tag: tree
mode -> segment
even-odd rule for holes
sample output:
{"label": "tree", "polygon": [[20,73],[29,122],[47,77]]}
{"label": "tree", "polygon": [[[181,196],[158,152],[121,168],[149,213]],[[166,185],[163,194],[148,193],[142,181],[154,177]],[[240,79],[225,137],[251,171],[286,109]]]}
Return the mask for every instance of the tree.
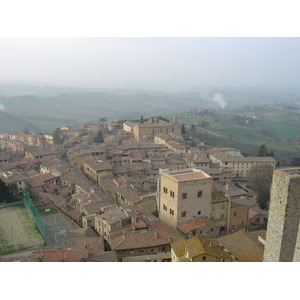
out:
{"label": "tree", "polygon": [[95,138],[94,137],[94,142],[99,143],[103,143],[104,141],[103,137],[102,132],[103,131],[99,130]]}
{"label": "tree", "polygon": [[61,130],[58,128],[56,128],[53,134],[53,143],[56,145],[62,145],[63,143],[63,139],[60,134],[61,134]]}
{"label": "tree", "polygon": [[274,157],[274,153],[272,149],[268,156],[275,158]]}
{"label": "tree", "polygon": [[196,132],[196,128],[194,124],[192,124],[191,127],[191,132],[194,133]]}
{"label": "tree", "polygon": [[102,122],[106,122],[107,121],[107,117],[101,117],[99,121]]}
{"label": "tree", "polygon": [[184,135],[186,133],[184,124],[182,124],[181,130],[181,134]]}
{"label": "tree", "polygon": [[0,178],[0,203],[8,203],[12,202],[16,200],[16,198],[11,192],[8,187],[9,186],[6,186],[5,182],[3,182]]}
{"label": "tree", "polygon": [[291,160],[290,165],[293,166],[300,166],[300,157],[295,157]]}
{"label": "tree", "polygon": [[8,189],[11,191],[9,192],[15,195],[19,192],[18,187],[16,183],[17,182],[12,182],[8,184]]}
{"label": "tree", "polygon": [[248,173],[247,179],[249,183],[255,186],[258,193],[258,198],[257,198],[259,206],[263,209],[267,209],[270,196],[270,189],[272,180],[273,168],[271,165],[267,164],[258,164],[251,167]]}
{"label": "tree", "polygon": [[266,148],[265,144],[264,144],[260,146],[257,156],[259,157],[263,157],[268,156],[267,147]]}

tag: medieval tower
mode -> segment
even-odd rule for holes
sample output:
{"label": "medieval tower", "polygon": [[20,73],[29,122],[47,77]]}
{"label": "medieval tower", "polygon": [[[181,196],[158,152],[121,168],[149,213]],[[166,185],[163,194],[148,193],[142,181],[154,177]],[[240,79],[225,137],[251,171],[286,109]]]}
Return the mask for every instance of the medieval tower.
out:
{"label": "medieval tower", "polygon": [[300,215],[300,168],[289,168],[287,169],[278,169],[273,172],[273,177],[271,191],[271,198],[270,202],[269,215],[266,238],[264,257],[264,262],[287,262],[300,261],[300,229],[299,225]]}

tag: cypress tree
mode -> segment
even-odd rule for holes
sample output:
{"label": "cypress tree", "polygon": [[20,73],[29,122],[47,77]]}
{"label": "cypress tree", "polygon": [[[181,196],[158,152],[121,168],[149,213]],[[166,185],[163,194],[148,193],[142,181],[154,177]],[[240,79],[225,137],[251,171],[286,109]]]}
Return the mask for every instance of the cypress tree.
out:
{"label": "cypress tree", "polygon": [[266,148],[265,144],[264,144],[260,146],[257,156],[259,157],[263,157],[268,156],[267,147]]}
{"label": "cypress tree", "polygon": [[103,137],[102,132],[103,131],[99,130],[96,137],[94,138],[94,142],[99,143],[103,143],[104,141]]}
{"label": "cypress tree", "polygon": [[185,134],[185,127],[183,123],[181,129],[181,134]]}

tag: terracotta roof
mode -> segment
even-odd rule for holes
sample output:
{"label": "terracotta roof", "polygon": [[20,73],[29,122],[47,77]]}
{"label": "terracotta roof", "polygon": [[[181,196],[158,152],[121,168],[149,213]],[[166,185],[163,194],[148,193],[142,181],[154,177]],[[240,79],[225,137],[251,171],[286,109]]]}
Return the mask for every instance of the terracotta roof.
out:
{"label": "terracotta roof", "polygon": [[129,231],[125,232],[122,236],[117,237],[111,241],[111,245],[113,250],[120,250],[140,248],[145,248],[169,244],[179,239],[179,237],[166,231],[162,230],[155,228],[157,229],[149,229],[145,231]]}
{"label": "terracotta roof", "polygon": [[17,166],[26,164],[31,163],[36,163],[39,161],[35,160],[25,160],[27,161],[23,161],[13,162],[12,165]]}
{"label": "terracotta roof", "polygon": [[190,232],[190,231],[200,227],[207,224],[201,219],[199,218],[192,220],[178,225],[177,227],[181,232],[186,233]]}
{"label": "terracotta roof", "polygon": [[195,237],[187,240],[185,240],[186,248],[187,253],[188,251],[188,256],[192,258],[193,257],[205,254],[206,252],[202,242],[199,237]]}
{"label": "terracotta roof", "polygon": [[96,217],[98,217],[104,219],[109,224],[113,224],[118,221],[124,219],[129,218],[129,216],[125,209],[124,209],[121,207],[117,207],[104,213]]}
{"label": "terracotta roof", "polygon": [[33,251],[33,260],[38,260],[39,258],[43,260],[41,261],[48,262],[63,262],[61,261],[68,262],[76,262],[80,261],[86,257],[86,250],[84,249],[72,249],[70,250],[39,250]]}
{"label": "terracotta roof", "polygon": [[88,259],[89,262],[118,262],[118,259],[116,254],[115,251],[106,251],[104,252],[97,252],[89,254]]}
{"label": "terracotta roof", "polygon": [[174,252],[177,257],[183,256],[185,253],[185,241],[186,240],[182,239],[176,242],[171,244],[171,248],[172,248]]}
{"label": "terracotta roof", "polygon": [[252,233],[247,233],[242,231],[238,231],[231,234],[217,239],[218,242],[225,247],[226,251],[227,250],[240,261],[245,262],[263,262],[263,257],[264,249],[263,245],[257,242],[254,242]]}
{"label": "terracotta roof", "polygon": [[202,255],[207,255],[218,258],[222,258],[226,261],[232,261],[232,258],[230,254],[219,247],[213,246],[211,246],[210,240],[209,238],[199,237],[197,236],[190,239],[183,239],[176,243],[173,243],[171,246],[177,257],[178,256],[183,256],[186,252],[187,256],[187,257],[184,261],[193,259],[195,257]]}
{"label": "terracotta roof", "polygon": [[262,215],[266,217],[268,217],[268,211],[260,209],[261,208],[255,207],[250,207],[249,210],[249,215],[248,217],[249,219],[257,215]]}
{"label": "terracotta roof", "polygon": [[188,173],[184,173],[172,174],[171,176],[178,180],[192,180],[206,178],[208,177],[201,172],[186,172]]}

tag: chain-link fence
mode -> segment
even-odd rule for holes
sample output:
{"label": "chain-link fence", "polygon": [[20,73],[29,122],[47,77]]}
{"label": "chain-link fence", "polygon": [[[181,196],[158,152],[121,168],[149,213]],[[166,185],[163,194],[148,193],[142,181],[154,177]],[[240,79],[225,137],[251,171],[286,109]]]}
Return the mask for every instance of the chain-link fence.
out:
{"label": "chain-link fence", "polygon": [[27,192],[23,191],[23,199],[26,206],[30,212],[34,219],[37,225],[47,242],[49,245],[49,239],[47,235],[46,228],[46,223],[44,219],[40,214],[35,205],[33,204],[29,195]]}

